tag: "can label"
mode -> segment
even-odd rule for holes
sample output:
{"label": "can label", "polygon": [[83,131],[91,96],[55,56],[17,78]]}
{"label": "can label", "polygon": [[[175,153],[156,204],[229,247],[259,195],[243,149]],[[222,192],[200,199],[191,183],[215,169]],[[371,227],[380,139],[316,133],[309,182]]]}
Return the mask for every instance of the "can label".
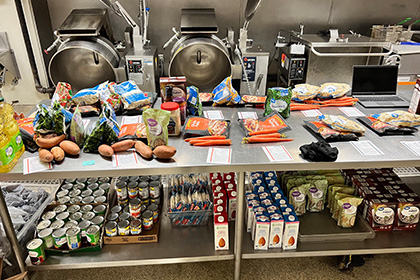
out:
{"label": "can label", "polygon": [[118,234],[121,236],[129,235],[130,233],[130,228],[128,224],[126,227],[118,227]]}
{"label": "can label", "polygon": [[117,194],[118,200],[127,200],[127,188],[117,188]]}
{"label": "can label", "polygon": [[153,211],[153,222],[156,223],[157,222],[159,217],[159,213],[157,209],[156,211]]}
{"label": "can label", "polygon": [[150,187],[150,196],[152,199],[156,199],[156,198],[160,197],[160,188],[158,187]]}
{"label": "can label", "polygon": [[42,238],[42,239],[44,242],[44,248],[52,248],[54,245],[54,241],[51,235],[47,236]]}
{"label": "can label", "polygon": [[42,240],[38,239],[33,239],[35,240],[30,241],[27,246],[28,250],[28,254],[31,260],[31,263],[34,265],[38,265],[42,263],[45,259],[46,258],[43,244]]}
{"label": "can label", "polygon": [[92,230],[89,228],[86,232],[86,237],[88,242],[93,246],[98,244],[100,239],[100,230],[95,228],[94,229],[96,230]]}
{"label": "can label", "polygon": [[64,234],[63,236],[55,238],[54,239],[54,247],[57,249],[59,249],[67,242],[66,237]]}
{"label": "can label", "polygon": [[138,209],[134,210],[133,211],[130,207],[130,215],[135,218],[139,218],[141,215],[140,206]]}
{"label": "can label", "polygon": [[149,218],[143,218],[143,226],[144,230],[151,230],[153,226],[153,216]]}
{"label": "can label", "polygon": [[142,229],[141,224],[140,224],[137,226],[130,225],[130,231],[131,235],[139,235],[141,233]]}
{"label": "can label", "polygon": [[138,194],[138,189],[136,188],[128,188],[128,195],[130,199],[132,199],[137,198]]}
{"label": "can label", "polygon": [[81,244],[81,239],[79,234],[75,234],[77,235],[67,237],[67,241],[69,249],[73,250],[76,249],[80,248]]}
{"label": "can label", "polygon": [[111,229],[107,228],[106,227],[105,233],[107,236],[112,237],[117,235],[117,227]]}
{"label": "can label", "polygon": [[139,195],[140,199],[144,200],[149,198],[149,188],[147,187],[143,188],[139,188]]}

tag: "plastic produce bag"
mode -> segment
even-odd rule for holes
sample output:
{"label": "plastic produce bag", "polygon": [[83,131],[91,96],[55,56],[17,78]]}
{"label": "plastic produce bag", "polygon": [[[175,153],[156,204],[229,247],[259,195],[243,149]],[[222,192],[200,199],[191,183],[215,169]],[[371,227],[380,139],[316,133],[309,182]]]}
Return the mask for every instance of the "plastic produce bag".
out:
{"label": "plastic produce bag", "polygon": [[70,84],[63,82],[58,82],[55,91],[51,100],[51,106],[56,102],[57,102],[63,107],[64,107],[68,106],[68,102],[71,100],[72,96],[72,89]]}
{"label": "plastic produce bag", "polygon": [[189,115],[200,116],[202,115],[202,104],[200,99],[199,92],[198,88],[194,86],[189,86],[191,87],[187,87],[187,105],[188,113]]}
{"label": "plastic produce bag", "polygon": [[70,100],[71,105],[91,105],[97,103],[100,99],[100,97],[103,91],[107,91],[108,89],[108,81],[106,81],[92,88],[83,89],[79,91],[72,97],[71,102]]}
{"label": "plastic produce bag", "polygon": [[225,104],[229,106],[229,105],[233,105],[238,103],[241,101],[241,97],[238,93],[233,87],[231,81],[232,77],[230,76],[226,78],[219,84],[219,85],[214,88],[213,92],[212,92],[214,96],[213,99],[213,106],[215,106]]}
{"label": "plastic produce bag", "polygon": [[114,82],[110,82],[108,85],[108,91],[102,91],[100,97],[101,103],[103,106],[103,103],[107,102],[113,108],[115,112],[119,112],[122,108],[121,107],[121,95],[115,91],[115,86],[117,86],[118,85]]}
{"label": "plastic produce bag", "polygon": [[269,88],[267,92],[267,96],[264,108],[264,116],[266,116],[273,112],[278,112],[282,117],[287,118],[290,116],[290,106],[292,95],[291,88],[273,87],[275,88]]}
{"label": "plastic produce bag", "polygon": [[42,134],[51,133],[55,133],[58,135],[64,134],[66,130],[66,125],[70,123],[72,118],[72,114],[66,110],[57,102],[55,102],[52,108],[50,108],[43,104],[37,104],[37,112],[33,122],[33,125],[35,132],[44,133]]}
{"label": "plastic produce bag", "polygon": [[124,82],[117,85],[113,85],[112,87],[114,92],[120,95],[121,97],[121,101],[123,105],[125,110],[130,110],[145,106],[146,105],[150,104],[150,100],[149,99],[137,86],[134,82],[129,80]]}
{"label": "plastic produce bag", "polygon": [[70,133],[69,137],[71,141],[75,142],[79,147],[82,147],[84,142],[84,127],[82,117],[77,105],[76,111],[75,109],[70,126]]}

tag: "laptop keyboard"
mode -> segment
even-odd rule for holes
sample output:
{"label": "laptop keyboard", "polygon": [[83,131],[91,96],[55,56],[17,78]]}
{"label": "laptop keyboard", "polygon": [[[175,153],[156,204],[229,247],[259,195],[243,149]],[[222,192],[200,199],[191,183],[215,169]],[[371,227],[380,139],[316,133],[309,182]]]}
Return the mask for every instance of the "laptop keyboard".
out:
{"label": "laptop keyboard", "polygon": [[367,96],[361,97],[363,96],[358,96],[358,99],[361,101],[396,101],[404,101],[404,100],[397,96],[393,95],[394,96]]}

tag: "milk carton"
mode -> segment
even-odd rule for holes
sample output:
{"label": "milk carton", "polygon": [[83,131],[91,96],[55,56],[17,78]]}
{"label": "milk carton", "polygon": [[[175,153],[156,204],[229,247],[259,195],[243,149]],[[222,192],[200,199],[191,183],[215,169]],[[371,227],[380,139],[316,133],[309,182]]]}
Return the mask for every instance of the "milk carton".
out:
{"label": "milk carton", "polygon": [[284,212],[283,214],[284,222],[284,231],[283,235],[282,246],[283,250],[287,250],[296,249],[297,247],[298,236],[299,230],[299,225],[300,223],[294,211],[289,213]]}
{"label": "milk carton", "polygon": [[270,223],[269,244],[269,248],[281,248],[282,246],[282,242],[284,226],[284,221],[283,217],[280,212],[281,211],[276,211],[276,212],[270,215]]}
{"label": "milk carton", "polygon": [[222,213],[220,214],[215,214],[214,217],[214,232],[215,250],[229,250],[229,238],[228,221],[226,213]]}
{"label": "milk carton", "polygon": [[256,217],[256,226],[255,230],[254,247],[255,250],[267,250],[268,248],[270,229],[270,221],[269,217],[265,214],[257,214]]}

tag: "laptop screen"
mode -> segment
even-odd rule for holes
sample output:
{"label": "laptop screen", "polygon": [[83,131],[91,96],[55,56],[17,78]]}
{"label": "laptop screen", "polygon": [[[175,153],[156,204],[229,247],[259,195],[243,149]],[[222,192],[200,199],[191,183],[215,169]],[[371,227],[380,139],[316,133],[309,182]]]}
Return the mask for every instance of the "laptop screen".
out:
{"label": "laptop screen", "polygon": [[355,65],[353,68],[352,91],[353,95],[363,94],[367,95],[396,94],[398,73],[398,66],[394,65],[365,65],[361,66]]}

